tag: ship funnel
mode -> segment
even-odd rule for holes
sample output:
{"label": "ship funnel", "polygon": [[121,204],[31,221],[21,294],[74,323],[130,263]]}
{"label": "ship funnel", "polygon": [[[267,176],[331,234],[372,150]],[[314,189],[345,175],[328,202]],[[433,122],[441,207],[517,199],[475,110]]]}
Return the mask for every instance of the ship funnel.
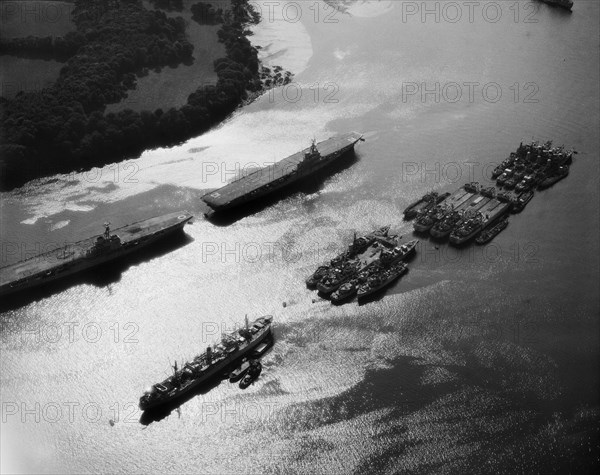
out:
{"label": "ship funnel", "polygon": [[248,330],[249,326],[247,313],[245,316],[245,329]]}
{"label": "ship funnel", "polygon": [[211,363],[212,353],[212,349],[209,345],[209,347],[207,347],[206,354],[207,363],[209,364]]}

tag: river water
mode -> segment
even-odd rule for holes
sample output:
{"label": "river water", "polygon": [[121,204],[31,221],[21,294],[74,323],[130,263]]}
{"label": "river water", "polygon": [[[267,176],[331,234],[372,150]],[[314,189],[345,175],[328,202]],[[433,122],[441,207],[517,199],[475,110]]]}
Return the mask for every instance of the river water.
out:
{"label": "river water", "polygon": [[[9,264],[30,253],[97,233],[106,219],[117,225],[183,208],[198,216],[182,237],[115,267],[39,292],[1,312],[2,470],[63,473],[90,471],[204,473],[494,472],[579,470],[598,463],[599,253],[598,175],[599,123],[599,3],[578,0],[572,15],[542,4],[523,2],[474,3],[336,1],[337,11],[320,2],[261,4],[263,19],[253,37],[267,65],[280,65],[296,73],[293,85],[267,93],[214,130],[177,147],[145,152],[141,158],[84,173],[51,177],[2,195],[2,261]],[[304,277],[350,242],[353,234],[386,224],[409,239],[412,225],[402,220],[401,210],[428,190],[451,191],[469,180],[486,183],[491,167],[532,136],[578,149],[569,177],[536,197],[489,246],[456,249],[422,239],[408,274],[375,302],[334,307],[304,287]],[[226,381],[155,420],[141,420],[137,400],[146,386],[166,377],[174,360],[184,361],[242,322],[245,316],[274,315],[276,340],[257,383],[244,392]],[[273,162],[317,140],[354,129],[367,138],[341,166],[280,197],[215,224],[205,221],[200,196],[244,171]]]}

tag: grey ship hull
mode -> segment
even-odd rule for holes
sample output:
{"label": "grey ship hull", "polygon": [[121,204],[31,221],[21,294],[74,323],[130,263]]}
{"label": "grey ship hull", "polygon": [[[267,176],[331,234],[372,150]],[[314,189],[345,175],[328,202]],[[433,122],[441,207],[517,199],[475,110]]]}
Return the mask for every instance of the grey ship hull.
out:
{"label": "grey ship hull", "polygon": [[574,2],[569,0],[538,0],[544,3],[549,4],[549,5],[563,8],[571,12]]}
{"label": "grey ship hull", "polygon": [[258,346],[267,336],[271,334],[270,324],[264,331],[243,348],[231,355],[225,358],[218,363],[213,365],[199,377],[190,382],[186,387],[179,390],[160,399],[139,407],[144,411],[148,411],[167,404],[177,400],[201,386],[220,372]]}
{"label": "grey ship hull", "polygon": [[191,220],[193,216],[185,211],[152,218],[113,230],[121,239],[121,246],[96,255],[87,255],[93,247],[95,237],[76,242],[50,252],[44,253],[8,266],[0,268],[0,296],[4,296],[47,284],[62,278],[67,277],[125,256],[141,249],[182,229],[185,224]]}
{"label": "grey ship hull", "polygon": [[456,245],[461,245],[466,243],[477,236],[482,231],[492,225],[509,211],[509,205],[496,199],[488,199],[488,203],[483,207],[479,209],[479,212],[487,217],[480,225],[474,228],[469,234],[465,235],[459,234],[457,229],[454,230],[450,236],[450,243]]}
{"label": "grey ship hull", "polygon": [[382,282],[379,286],[370,289],[363,293],[358,292],[357,297],[359,301],[363,301],[387,287],[400,278],[406,273],[408,272],[408,267],[403,267],[402,270],[396,273],[389,277],[386,281]]}
{"label": "grey ship hull", "polygon": [[349,133],[320,142],[316,145],[321,155],[319,159],[307,165],[302,166],[305,150],[292,155],[273,165],[256,171],[202,197],[202,199],[211,209],[207,216],[245,204],[268,195],[278,190],[301,180],[332,163],[354,148],[357,142],[363,140],[362,135],[355,133]]}

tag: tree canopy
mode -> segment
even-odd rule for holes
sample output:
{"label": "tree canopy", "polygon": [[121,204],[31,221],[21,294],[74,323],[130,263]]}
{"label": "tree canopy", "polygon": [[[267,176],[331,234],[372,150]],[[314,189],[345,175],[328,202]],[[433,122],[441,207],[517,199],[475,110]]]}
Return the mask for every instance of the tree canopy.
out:
{"label": "tree canopy", "polygon": [[[74,15],[77,30],[67,35],[72,53],[52,86],[36,92],[19,93],[13,100],[0,99],[3,132],[0,145],[1,189],[9,189],[35,177],[104,165],[138,154],[148,148],[171,145],[203,132],[222,120],[244,101],[248,95],[263,88],[257,51],[245,35],[246,27],[260,18],[247,0],[232,0],[230,9],[222,15],[223,23],[218,32],[219,41],[225,44],[226,56],[215,61],[214,66],[218,78],[216,86],[202,86],[189,96],[186,104],[179,108],[138,112],[128,109],[115,113],[105,113],[106,105],[122,101],[129,89],[136,87],[136,76],[149,68],[159,68],[192,60],[193,47],[185,37],[186,24],[181,17],[168,18],[164,12],[145,9],[140,0],[76,0]],[[32,50],[50,47],[45,40]]]}

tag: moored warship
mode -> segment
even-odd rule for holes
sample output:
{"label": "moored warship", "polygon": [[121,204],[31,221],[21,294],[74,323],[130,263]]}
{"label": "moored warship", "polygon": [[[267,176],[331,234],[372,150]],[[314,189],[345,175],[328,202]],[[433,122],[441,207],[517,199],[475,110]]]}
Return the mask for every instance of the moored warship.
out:
{"label": "moored warship", "polygon": [[357,238],[355,233],[351,244],[347,250],[335,257],[328,263],[319,266],[315,272],[306,280],[306,284],[309,289],[315,289],[320,281],[328,275],[333,270],[339,267],[345,262],[355,257],[359,254],[364,252],[370,245],[374,243],[377,239],[386,238],[390,228],[389,225],[381,228],[373,232]]}
{"label": "moored warship", "polygon": [[271,332],[272,317],[266,316],[257,319],[250,326],[247,320],[244,328],[224,335],[220,343],[207,348],[206,352],[197,356],[190,362],[185,363],[180,370],[175,363],[173,375],[147,389],[139,400],[139,406],[141,410],[149,410],[177,399],[201,385],[217,374],[221,374],[223,370],[259,345]]}
{"label": "moored warship", "polygon": [[43,253],[0,268],[0,297],[16,292],[43,285],[56,280],[97,266],[124,256],[166,237],[181,229],[194,217],[185,211],[173,213],[148,219],[117,228],[111,231],[109,222],[104,224],[105,229],[103,234],[79,241],[48,252]]}
{"label": "moored warship", "polygon": [[443,201],[450,196],[450,193],[439,194],[433,191],[426,194],[418,200],[412,203],[405,209],[403,213],[406,220],[410,220],[416,217],[426,211],[430,209]]}
{"label": "moored warship", "polygon": [[363,300],[388,286],[408,271],[408,267],[406,263],[402,262],[399,262],[387,269],[368,278],[366,282],[359,286],[357,292],[357,296],[359,301]]}
{"label": "moored warship", "polygon": [[265,196],[279,189],[303,179],[321,169],[341,157],[354,148],[359,141],[364,141],[362,134],[354,132],[334,137],[318,143],[314,141],[308,149],[298,152],[268,167],[260,169],[228,184],[221,188],[203,196],[202,199],[212,210],[206,214],[209,218],[215,213],[239,206]]}
{"label": "moored warship", "polygon": [[544,143],[533,141],[528,144],[521,143],[516,152],[511,154],[511,157],[495,168],[492,177],[496,176],[496,182],[499,187],[503,187],[510,190],[514,188],[519,193],[532,190],[537,188],[541,190],[549,187],[569,175],[569,167],[573,160],[573,155],[577,153],[574,149],[567,149],[563,146],[553,147],[551,140]]}
{"label": "moored warship", "polygon": [[492,192],[491,190],[481,192],[487,194],[485,205],[480,207],[475,207],[465,213],[463,220],[458,223],[450,235],[450,243],[456,245],[464,244],[476,236],[482,231],[509,212],[509,204],[494,198],[489,198]]}

